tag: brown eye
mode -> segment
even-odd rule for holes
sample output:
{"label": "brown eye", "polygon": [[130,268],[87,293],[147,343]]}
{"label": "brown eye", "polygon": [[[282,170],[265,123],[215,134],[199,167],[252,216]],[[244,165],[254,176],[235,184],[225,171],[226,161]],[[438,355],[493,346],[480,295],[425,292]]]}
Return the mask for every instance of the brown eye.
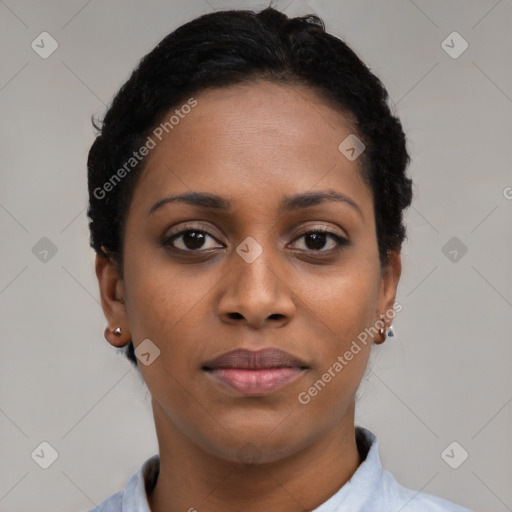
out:
{"label": "brown eye", "polygon": [[[223,248],[210,233],[204,230],[196,228],[192,226],[188,226],[187,228],[171,235],[162,240],[162,245],[177,251],[202,253],[217,248]],[[331,254],[340,250],[345,246],[349,244],[348,240],[326,229],[314,229],[303,234],[295,240],[304,239],[303,248],[299,247],[299,249],[312,253],[327,254]]]}
{"label": "brown eye", "polygon": [[[301,235],[297,240],[304,238],[304,245],[306,246],[305,250],[315,252],[331,252],[339,250],[344,246],[348,245],[348,240],[330,231],[322,229],[315,229],[307,232]],[[331,239],[330,248],[324,249],[329,239]]]}
{"label": "brown eye", "polygon": [[181,231],[171,236],[164,239],[162,243],[166,246],[170,246],[174,249],[190,252],[218,247],[217,245],[211,246],[204,246],[208,239],[215,240],[210,234],[205,231],[197,229],[190,228]]}

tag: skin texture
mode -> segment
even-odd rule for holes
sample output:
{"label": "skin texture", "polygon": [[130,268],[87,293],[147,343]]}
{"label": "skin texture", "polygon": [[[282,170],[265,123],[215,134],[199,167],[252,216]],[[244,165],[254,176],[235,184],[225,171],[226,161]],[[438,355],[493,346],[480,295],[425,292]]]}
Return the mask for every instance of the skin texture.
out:
{"label": "skin texture", "polygon": [[[96,262],[102,305],[111,330],[120,325],[123,336],[105,335],[110,343],[120,348],[133,339],[135,348],[147,337],[162,351],[151,365],[138,364],[150,392],[162,464],[157,485],[149,499],[152,512],[187,510],[301,511],[315,509],[347,481],[360,464],[354,434],[355,395],[367,363],[372,343],[384,341],[378,333],[308,404],[300,404],[298,394],[308,390],[366,328],[374,325],[393,306],[401,268],[399,251],[392,253],[388,267],[380,267],[371,189],[361,180],[358,161],[348,161],[337,146],[354,131],[347,118],[305,86],[278,85],[262,81],[246,85],[205,91],[196,96],[198,104],[151,152],[129,208],[124,243],[124,281],[113,263],[98,254]],[[305,361],[308,367],[296,380],[268,396],[245,397],[216,382],[200,368],[204,362],[236,348],[258,349],[275,346]],[[228,213],[180,203],[167,203],[148,216],[151,206],[166,196],[191,191],[215,193],[233,201]],[[284,196],[330,189],[347,195],[358,205],[360,211],[346,203],[332,201],[286,213],[278,208]],[[186,245],[184,236],[174,239],[174,246],[190,252],[175,253],[160,240],[189,227],[208,233],[202,245]],[[249,264],[235,249],[249,236],[262,247],[262,254]],[[349,240],[349,244],[334,252],[336,243],[329,235],[315,245],[305,233],[319,227]],[[240,457],[252,453],[252,462]]]}

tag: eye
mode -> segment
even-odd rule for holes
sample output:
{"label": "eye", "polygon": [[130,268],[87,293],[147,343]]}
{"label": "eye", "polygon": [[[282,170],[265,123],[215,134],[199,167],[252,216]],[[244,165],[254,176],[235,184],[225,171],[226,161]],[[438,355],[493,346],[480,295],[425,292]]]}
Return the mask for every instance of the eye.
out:
{"label": "eye", "polygon": [[[324,228],[318,228],[304,233],[298,238],[295,240],[299,240],[303,238],[306,246],[305,251],[322,252],[329,253],[339,251],[345,246],[349,244],[348,240],[345,238]],[[323,249],[330,237],[331,241],[331,246],[326,249]]]}
{"label": "eye", "polygon": [[205,231],[194,227],[186,227],[188,228],[165,238],[161,243],[165,246],[171,246],[171,248],[187,252],[196,252],[200,250],[206,250],[213,249],[220,246],[214,244],[209,246],[205,246],[205,242],[209,239],[215,241],[212,235]]}
{"label": "eye", "polygon": [[[223,246],[218,244],[213,236],[206,231],[192,226],[186,226],[186,228],[178,232],[166,237],[162,241],[162,245],[182,252],[197,252],[208,251],[217,248],[223,248]],[[309,252],[326,253],[333,253],[339,251],[345,246],[349,245],[349,241],[343,237],[324,228],[316,228],[316,229],[308,231],[299,236],[296,240],[304,239],[305,246],[302,250]],[[330,247],[324,248],[330,239]]]}

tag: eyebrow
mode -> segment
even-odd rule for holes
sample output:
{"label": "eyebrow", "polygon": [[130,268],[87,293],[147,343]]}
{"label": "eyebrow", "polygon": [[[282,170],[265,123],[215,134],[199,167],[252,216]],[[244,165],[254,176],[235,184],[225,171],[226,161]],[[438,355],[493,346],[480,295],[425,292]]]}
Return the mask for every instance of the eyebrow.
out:
{"label": "eyebrow", "polygon": [[[330,189],[322,191],[312,191],[284,197],[279,208],[286,212],[294,211],[319,205],[326,202],[339,202],[349,205],[363,218],[362,211],[356,202],[348,196],[340,192]],[[231,201],[221,196],[212,193],[196,192],[187,192],[180,194],[166,197],[156,202],[149,210],[148,215],[150,215],[165,204],[172,203],[183,203],[193,206],[222,211],[229,211],[232,205]]]}

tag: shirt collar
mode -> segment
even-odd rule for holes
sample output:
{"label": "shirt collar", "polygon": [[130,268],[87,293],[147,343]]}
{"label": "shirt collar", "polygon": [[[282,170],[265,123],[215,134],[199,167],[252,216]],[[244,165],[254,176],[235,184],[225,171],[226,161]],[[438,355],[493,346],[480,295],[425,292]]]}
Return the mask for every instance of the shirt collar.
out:
{"label": "shirt collar", "polygon": [[379,454],[377,438],[372,432],[362,427],[356,427],[356,440],[360,456],[362,461],[352,476],[345,484],[340,487],[338,491],[322,504],[311,512],[332,512],[342,510],[362,510],[365,503],[370,501],[381,492],[383,469]]}

